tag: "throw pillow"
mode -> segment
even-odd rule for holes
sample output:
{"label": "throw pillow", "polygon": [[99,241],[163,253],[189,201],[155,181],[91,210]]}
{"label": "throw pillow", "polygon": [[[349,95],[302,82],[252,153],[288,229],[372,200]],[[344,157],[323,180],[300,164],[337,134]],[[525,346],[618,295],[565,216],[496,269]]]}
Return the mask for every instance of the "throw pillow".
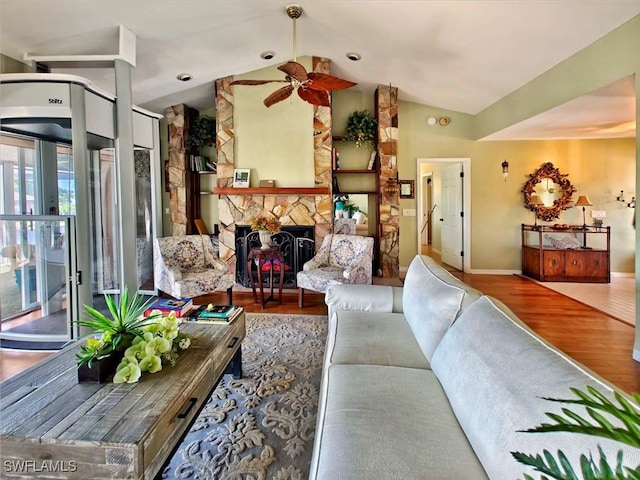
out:
{"label": "throw pillow", "polygon": [[560,237],[547,234],[545,234],[545,239],[552,247],[560,249],[576,249],[581,247],[580,242],[576,237],[572,236],[564,236]]}

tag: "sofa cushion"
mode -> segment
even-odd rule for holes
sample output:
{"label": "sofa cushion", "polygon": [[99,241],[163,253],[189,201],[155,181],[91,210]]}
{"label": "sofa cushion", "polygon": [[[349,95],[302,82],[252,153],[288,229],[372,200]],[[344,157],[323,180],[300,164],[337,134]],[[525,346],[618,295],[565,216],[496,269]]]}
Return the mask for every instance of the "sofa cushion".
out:
{"label": "sofa cushion", "polygon": [[352,364],[389,365],[413,368],[429,368],[429,364],[421,350],[403,314],[364,312],[338,311],[332,318],[327,341],[327,351],[326,355],[327,363]]}
{"label": "sofa cushion", "polygon": [[460,311],[480,297],[481,293],[455,278],[444,269],[428,257],[417,255],[411,263],[408,269],[403,288],[403,310],[409,324],[425,356],[430,360],[435,349],[445,333],[457,317]]}
{"label": "sofa cushion", "polygon": [[[597,445],[601,445],[609,458],[615,465],[616,451],[624,449],[625,465],[635,466],[640,464],[640,449],[630,447],[601,438],[569,433],[524,433],[519,431],[548,422],[545,412],[559,413],[566,405],[547,401],[540,397],[573,398],[570,386],[583,390],[590,384],[613,399],[611,389],[584,368],[534,334],[505,306],[491,297],[482,297],[467,309],[447,332],[433,356],[431,364],[450,401],[456,416],[490,478],[503,479],[523,478],[523,471],[537,478],[533,470],[518,463],[509,453],[517,451],[534,455],[541,454],[545,449],[555,454],[560,449],[566,454],[572,464],[579,467],[579,456],[591,452],[598,460]],[[569,405],[570,410],[585,413],[578,406]]]}
{"label": "sofa cushion", "polygon": [[310,479],[388,480],[433,479],[479,480],[487,478],[454,416],[445,395],[436,378],[430,370],[364,365],[332,365],[325,372],[324,378],[326,395],[320,402],[318,423],[311,467]]}

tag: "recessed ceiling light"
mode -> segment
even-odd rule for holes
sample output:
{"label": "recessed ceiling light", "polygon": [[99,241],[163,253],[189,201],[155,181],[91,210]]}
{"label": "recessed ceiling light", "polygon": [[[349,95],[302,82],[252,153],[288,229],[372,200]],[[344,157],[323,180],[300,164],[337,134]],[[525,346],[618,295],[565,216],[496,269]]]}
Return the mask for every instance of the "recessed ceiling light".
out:
{"label": "recessed ceiling light", "polygon": [[357,61],[361,60],[361,56],[359,53],[353,52],[348,52],[346,55],[348,59],[349,59],[352,61]]}
{"label": "recessed ceiling light", "polygon": [[269,60],[275,57],[275,55],[276,55],[274,51],[265,51],[260,54],[260,57],[265,60]]}
{"label": "recessed ceiling light", "polygon": [[188,81],[192,79],[192,77],[190,74],[186,73],[182,73],[177,75],[177,79],[184,82]]}

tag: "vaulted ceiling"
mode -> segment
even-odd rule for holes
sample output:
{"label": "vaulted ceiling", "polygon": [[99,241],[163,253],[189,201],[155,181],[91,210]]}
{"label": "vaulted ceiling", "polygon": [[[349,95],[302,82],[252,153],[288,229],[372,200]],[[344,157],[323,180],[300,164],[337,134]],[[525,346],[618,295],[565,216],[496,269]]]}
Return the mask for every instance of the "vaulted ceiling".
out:
{"label": "vaulted ceiling", "polygon": [[[639,14],[640,0],[523,0],[515,1],[493,0],[315,0],[302,3],[303,15],[297,22],[297,54],[331,58],[333,74],[359,83],[355,88],[372,93],[377,83],[398,86],[400,99],[474,115]],[[214,79],[280,64],[292,58],[292,22],[285,13],[286,2],[269,0],[108,0],[0,0],[0,52],[21,61],[25,53],[44,55],[115,53],[118,49],[118,25],[124,25],[137,36],[137,64],[132,77],[133,102],[159,114],[168,106],[184,102],[200,110],[213,106]],[[563,136],[634,136],[635,118],[633,82],[621,81],[499,134],[497,138],[540,138],[561,131]],[[114,93],[114,77],[111,69],[53,69],[58,72],[85,76],[101,89]],[[186,71],[193,79],[183,83],[175,77]],[[352,51],[362,56],[356,63],[346,57]],[[268,61],[259,56],[267,50],[276,54]]]}

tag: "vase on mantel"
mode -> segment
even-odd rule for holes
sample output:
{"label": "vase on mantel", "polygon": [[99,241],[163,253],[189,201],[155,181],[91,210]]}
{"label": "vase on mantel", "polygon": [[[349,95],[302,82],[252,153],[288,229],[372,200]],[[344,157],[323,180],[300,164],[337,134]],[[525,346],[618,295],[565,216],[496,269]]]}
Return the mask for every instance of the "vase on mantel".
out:
{"label": "vase on mantel", "polygon": [[271,248],[271,235],[272,234],[267,231],[263,230],[259,230],[259,237],[261,244],[261,249],[264,250]]}

